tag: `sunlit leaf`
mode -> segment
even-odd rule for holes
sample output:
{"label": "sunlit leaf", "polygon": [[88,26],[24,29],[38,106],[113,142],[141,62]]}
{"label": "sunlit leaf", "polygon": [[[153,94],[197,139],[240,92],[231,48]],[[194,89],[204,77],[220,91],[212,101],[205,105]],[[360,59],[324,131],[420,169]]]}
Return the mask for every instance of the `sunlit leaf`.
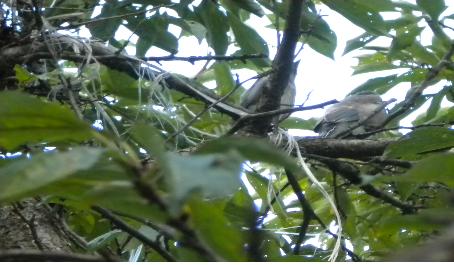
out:
{"label": "sunlit leaf", "polygon": [[36,155],[29,159],[18,160],[8,164],[0,169],[0,201],[15,199],[19,199],[21,195],[29,194],[33,191],[69,176],[80,170],[89,169],[97,162],[104,150],[100,149],[82,147],[78,147],[66,152],[60,152],[44,153]]}
{"label": "sunlit leaf", "polygon": [[85,122],[77,118],[71,110],[56,103],[50,103],[24,93],[14,92],[1,92],[0,97],[0,146],[7,149],[14,149],[21,145],[40,143],[50,143],[58,141],[74,141],[78,142],[89,139],[93,136],[93,132]]}

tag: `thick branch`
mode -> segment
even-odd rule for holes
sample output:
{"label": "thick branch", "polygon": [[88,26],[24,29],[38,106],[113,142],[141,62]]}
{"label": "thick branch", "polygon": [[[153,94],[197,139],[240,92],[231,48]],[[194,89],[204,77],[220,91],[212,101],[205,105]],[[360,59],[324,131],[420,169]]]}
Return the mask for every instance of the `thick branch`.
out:
{"label": "thick branch", "polygon": [[[301,16],[303,7],[305,0],[289,0],[288,13],[286,21],[286,25],[283,36],[283,40],[273,61],[273,71],[270,75],[269,82],[267,83],[263,94],[260,98],[257,107],[257,112],[265,112],[275,110],[279,108],[282,95],[290,80],[290,75],[292,71],[293,59],[297,42],[300,35]],[[270,125],[272,120],[272,116],[266,116],[256,120],[246,127],[244,131],[253,132],[260,135],[266,134]]]}
{"label": "thick branch", "polygon": [[359,140],[353,139],[354,140],[346,139],[330,139],[314,137],[303,137],[297,139],[298,144],[304,153],[314,154],[328,157],[337,158],[341,157],[346,158],[364,158],[374,156],[381,156],[386,148],[392,141]]}
{"label": "thick branch", "polygon": [[[115,54],[117,50],[106,46],[98,42],[84,42],[83,40],[68,36],[57,34],[53,34],[47,37],[50,46],[55,49],[54,53],[58,53],[59,59],[64,59],[72,61],[85,63],[98,62],[107,66],[108,68],[123,72],[136,79],[141,78],[153,80],[157,76],[163,74],[148,67],[141,66],[144,62],[134,57],[121,54]],[[22,64],[42,59],[52,59],[53,57],[46,44],[43,40],[36,39],[31,43],[20,46],[16,46],[0,50],[0,72],[7,72],[16,64]],[[208,104],[212,104],[219,100],[219,97],[210,90],[202,86],[195,83],[184,77],[165,73],[162,80],[167,84],[168,88],[173,89]],[[234,106],[224,102],[217,102],[213,107],[219,111],[235,119],[248,114],[248,112],[239,106]],[[78,50],[77,54],[74,50]]]}
{"label": "thick branch", "polygon": [[27,262],[31,261],[36,262],[91,262],[96,262],[109,261],[101,257],[90,255],[72,253],[58,252],[42,251],[34,250],[16,249],[12,250],[0,251],[0,261]]}

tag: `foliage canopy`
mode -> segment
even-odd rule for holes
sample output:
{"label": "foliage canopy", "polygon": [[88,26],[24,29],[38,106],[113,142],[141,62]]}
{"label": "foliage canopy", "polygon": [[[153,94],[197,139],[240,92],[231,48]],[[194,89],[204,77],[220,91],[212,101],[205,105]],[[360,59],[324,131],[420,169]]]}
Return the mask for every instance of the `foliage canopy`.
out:
{"label": "foliage canopy", "polygon": [[[297,162],[294,153],[288,155],[283,147],[264,139],[226,135],[234,122],[249,114],[238,105],[244,89],[237,74],[246,69],[263,73],[275,67],[269,51],[275,40],[264,39],[248,21],[253,16],[265,18],[285,38],[291,25],[289,14],[298,0],[212,0],[192,1],[150,0],[96,1],[76,0],[32,1],[6,1],[0,5],[0,152],[0,202],[4,206],[39,196],[40,202],[59,209],[66,228],[83,239],[71,251],[129,261],[327,261],[336,243],[338,225],[334,211]],[[300,11],[297,48],[305,45],[333,60],[338,38],[318,10],[320,6],[329,7],[365,31],[347,43],[343,54],[356,52],[358,60],[353,74],[381,74],[352,89],[351,93],[370,92],[381,94],[411,83],[407,96],[392,107],[386,129],[368,140],[296,138],[298,145],[311,170],[333,198],[341,214],[342,226],[341,248],[337,260],[384,260],[397,250],[423,243],[453,224],[454,133],[451,127],[454,121],[454,64],[452,60],[454,51],[453,14],[447,13],[445,0],[402,1],[398,0],[305,0]],[[190,67],[196,61],[208,61],[195,77],[186,77],[160,69],[158,62],[182,60],[181,67]],[[186,36],[208,44],[209,51],[183,58],[176,56]],[[284,129],[312,130],[316,120],[291,117],[279,125]],[[416,111],[426,102],[431,102],[428,110],[417,117],[406,135],[398,130],[399,121]],[[149,55],[156,47],[170,55],[162,57]],[[421,42],[421,34],[432,34],[431,44]],[[125,28],[131,32],[130,37],[116,33]],[[424,93],[427,87],[440,88],[434,93]],[[396,19],[384,19],[384,13],[393,13]],[[84,30],[92,35],[89,39],[80,36]],[[134,48],[135,54],[126,54],[125,49]],[[287,184],[296,180],[296,186]]]}

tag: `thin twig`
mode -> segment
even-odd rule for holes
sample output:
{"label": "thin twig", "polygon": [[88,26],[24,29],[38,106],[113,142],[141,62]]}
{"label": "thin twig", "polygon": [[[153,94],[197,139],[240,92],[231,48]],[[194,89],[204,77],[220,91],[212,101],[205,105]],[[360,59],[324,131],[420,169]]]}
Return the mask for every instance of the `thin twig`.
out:
{"label": "thin twig", "polygon": [[92,206],[91,208],[105,218],[112,222],[115,226],[134,237],[145,244],[150,247],[163,257],[166,261],[176,261],[176,259],[169,253],[165,250],[156,242],[150,239],[146,236],[137,230],[133,228],[127,224],[108,210],[98,206]]}
{"label": "thin twig", "polygon": [[314,159],[321,162],[326,165],[330,169],[339,173],[342,177],[348,181],[353,184],[359,185],[359,188],[367,194],[371,196],[379,199],[401,210],[403,214],[413,214],[422,207],[407,204],[396,199],[390,195],[376,188],[371,184],[362,184],[362,179],[360,175],[359,169],[355,167],[352,163],[343,162],[336,159],[322,156],[318,155],[309,154],[305,154],[306,157]]}
{"label": "thin twig", "polygon": [[454,54],[454,41],[450,47],[448,51],[438,64],[429,71],[424,81],[419,85],[410,88],[410,91],[403,103],[401,107],[393,113],[390,114],[384,123],[379,127],[383,127],[387,124],[392,120],[404,113],[412,107],[414,106],[416,100],[422,93],[441,72],[444,69],[448,66],[451,61],[451,58]]}
{"label": "thin twig", "polygon": [[186,61],[192,64],[197,61],[209,61],[213,60],[220,61],[231,61],[238,60],[244,62],[246,62],[246,60],[255,59],[261,59],[266,58],[268,57],[264,54],[248,54],[244,55],[240,55],[236,56],[230,55],[231,56],[216,55],[210,56],[212,55],[204,56],[196,56],[182,57],[173,55],[157,57],[155,56],[146,57],[138,58],[145,61],[154,61],[158,62],[163,61]]}
{"label": "thin twig", "polygon": [[449,125],[445,123],[440,123],[442,124],[423,124],[415,126],[399,126],[387,128],[378,129],[373,131],[368,132],[355,135],[355,137],[360,138],[366,138],[370,136],[381,132],[397,130],[403,129],[414,130],[419,128],[428,127],[443,127]]}
{"label": "thin twig", "polygon": [[308,106],[300,106],[293,108],[291,108],[279,109],[265,112],[255,113],[248,114],[243,116],[239,119],[236,122],[232,127],[226,134],[227,135],[231,135],[233,134],[243,127],[247,122],[248,121],[265,117],[276,116],[283,114],[294,113],[294,112],[310,110],[316,109],[323,108],[329,105],[334,104],[338,102],[337,100],[331,100],[325,102],[314,105]]}
{"label": "thin twig", "polygon": [[145,14],[149,12],[155,11],[161,8],[174,6],[176,4],[169,4],[167,5],[161,5],[154,7],[150,9],[143,10],[136,12],[127,13],[113,16],[99,18],[86,21],[78,23],[74,23],[68,26],[61,27],[57,28],[60,30],[64,30],[78,28],[85,25],[92,24],[100,22],[102,22],[114,19],[120,19],[138,15]]}
{"label": "thin twig", "polygon": [[323,223],[321,219],[316,216],[310,204],[308,203],[298,182],[295,175],[289,170],[285,169],[286,174],[288,181],[299,201],[301,205],[302,209],[304,215],[302,224],[300,228],[299,236],[294,249],[294,254],[297,255],[299,254],[299,250],[306,234],[307,233],[307,229],[311,220],[318,218],[319,223]]}

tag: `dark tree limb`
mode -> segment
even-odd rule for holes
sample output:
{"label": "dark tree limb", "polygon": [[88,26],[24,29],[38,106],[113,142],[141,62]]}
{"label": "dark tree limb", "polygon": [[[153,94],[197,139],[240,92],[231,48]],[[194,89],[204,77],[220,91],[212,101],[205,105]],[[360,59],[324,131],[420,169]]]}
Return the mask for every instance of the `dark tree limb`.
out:
{"label": "dark tree limb", "polygon": [[[300,247],[303,242],[309,224],[312,219],[316,220],[323,228],[327,233],[331,235],[335,238],[337,238],[337,234],[331,232],[326,225],[321,219],[315,212],[312,207],[306,199],[302,190],[298,183],[295,175],[289,170],[285,169],[286,175],[290,185],[294,191],[301,205],[303,212],[304,216],[302,224],[300,227],[300,233],[293,252],[297,255],[299,252]],[[359,261],[361,260],[358,255],[357,255],[346,247],[345,243],[341,243],[341,248],[355,261]]]}
{"label": "dark tree limb", "polygon": [[299,235],[293,253],[296,255],[298,255],[300,251],[300,248],[303,242],[309,226],[311,220],[317,218],[317,221],[324,226],[325,226],[323,222],[315,213],[311,206],[305,198],[304,194],[297,180],[296,176],[289,170],[285,169],[286,174],[288,181],[299,201],[301,205],[303,213],[303,220],[300,229]]}
{"label": "dark tree limb", "polygon": [[267,58],[267,56],[263,54],[245,54],[247,55],[231,56],[216,55],[202,56],[197,56],[181,57],[173,55],[158,57],[147,57],[139,58],[145,61],[154,61],[158,62],[163,61],[186,61],[193,64],[193,62],[206,60],[207,61],[213,60],[220,61],[234,61],[238,60],[244,62],[244,64],[247,60],[254,59],[260,59]]}
{"label": "dark tree limb", "polygon": [[353,139],[330,139],[315,137],[303,137],[299,138],[296,138],[300,148],[303,153],[312,154],[335,158],[341,158],[339,157],[347,158],[362,159],[373,156],[381,156],[388,145],[394,141],[359,140]]}
{"label": "dark tree limb", "polygon": [[31,250],[15,249],[13,250],[0,250],[0,262],[9,261],[18,262],[20,261],[25,262],[29,261],[38,262],[47,262],[51,261],[56,262],[101,262],[110,261],[100,257],[91,255],[71,253],[61,252]]}
{"label": "dark tree limb", "polygon": [[[263,93],[259,100],[257,107],[257,112],[265,112],[279,109],[281,98],[289,82],[292,69],[296,45],[301,33],[300,29],[301,23],[301,18],[303,7],[307,2],[304,0],[289,0],[285,30],[284,31],[282,42],[273,61],[273,71],[270,76]],[[267,116],[255,120],[243,129],[244,131],[259,135],[264,135],[268,132],[271,125],[272,116]]]}
{"label": "dark tree limb", "polygon": [[367,194],[371,196],[381,200],[401,210],[402,214],[412,214],[416,212],[421,207],[408,204],[402,202],[388,194],[378,189],[370,184],[363,184],[359,169],[355,166],[350,163],[345,162],[332,158],[325,157],[316,155],[306,154],[306,157],[314,159],[323,163],[329,167],[333,171],[337,172],[342,177],[351,183],[356,185]]}
{"label": "dark tree limb", "polygon": [[339,101],[335,100],[332,100],[314,105],[308,106],[299,106],[294,108],[280,109],[265,112],[248,114],[238,119],[232,127],[226,134],[227,135],[231,135],[238,131],[240,129],[248,122],[255,119],[258,119],[266,117],[272,117],[280,115],[285,114],[301,111],[310,110],[321,108],[323,108],[326,106],[337,103]]}

